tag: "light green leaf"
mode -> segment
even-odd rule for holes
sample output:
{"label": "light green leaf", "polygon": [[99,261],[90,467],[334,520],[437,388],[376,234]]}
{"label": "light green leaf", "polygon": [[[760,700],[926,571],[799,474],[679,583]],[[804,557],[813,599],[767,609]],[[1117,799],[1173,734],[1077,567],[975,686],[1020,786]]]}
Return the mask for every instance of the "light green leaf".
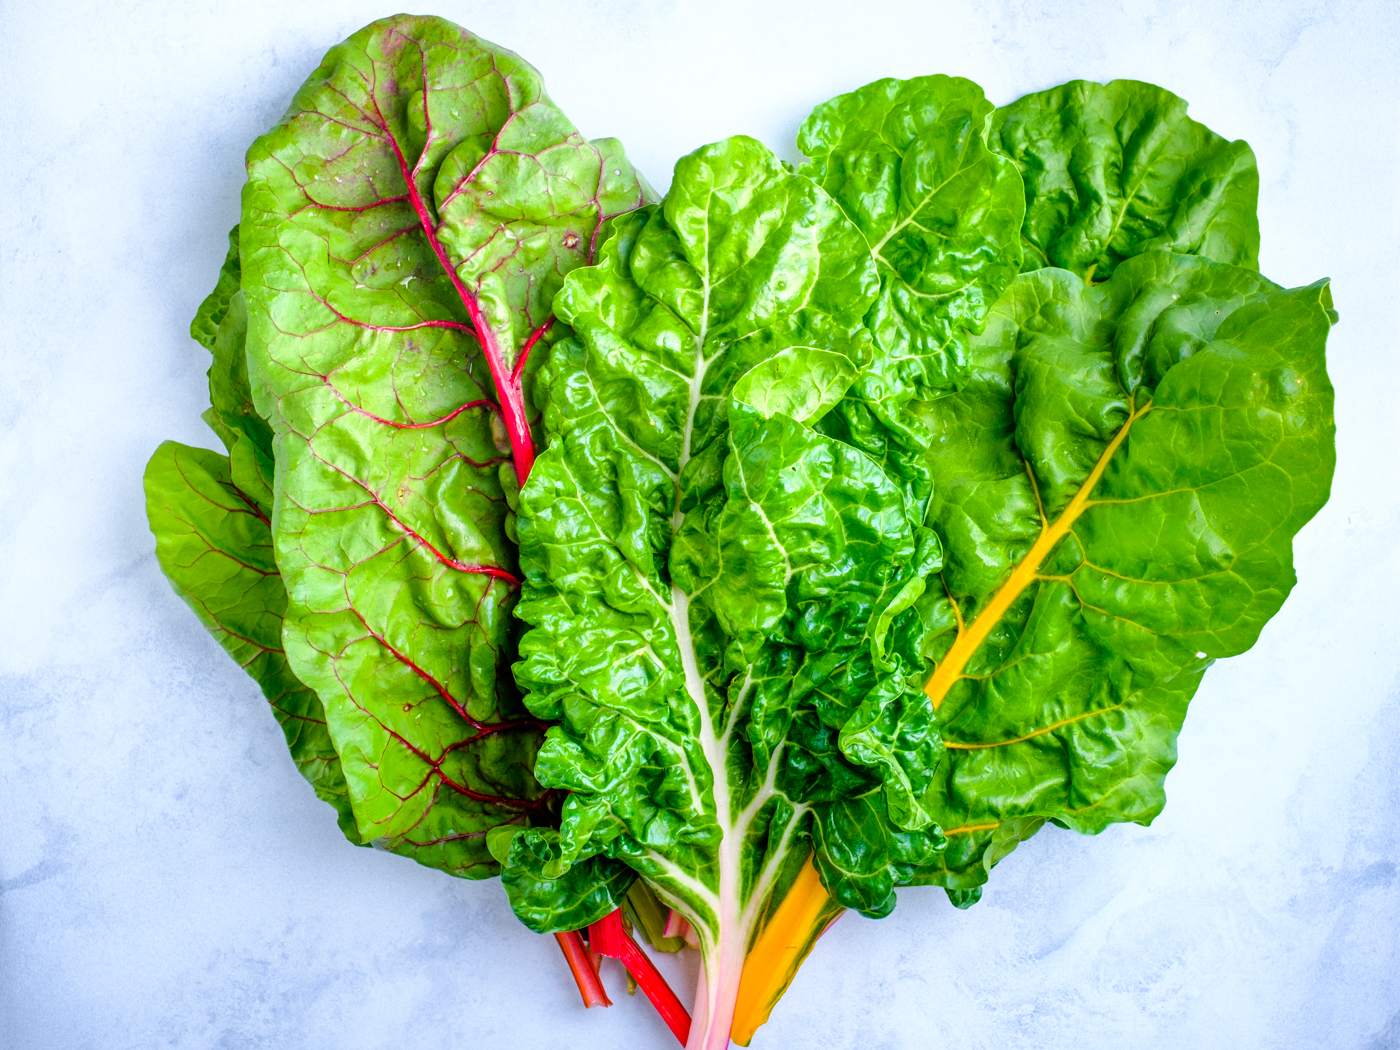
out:
{"label": "light green leaf", "polygon": [[156,537],[157,558],[175,590],[231,656],[259,684],[283,730],[293,761],[321,798],[336,809],[339,826],[352,842],[359,843],[340,764],[327,732],[321,702],[291,671],[280,643],[286,592],[273,560],[270,527],[264,509],[232,480],[227,456],[167,441],[158,448],[146,468],[144,479],[149,524]]}
{"label": "light green leaf", "polygon": [[230,233],[230,247],[215,288],[201,304],[190,331],[214,356],[208,373],[211,407],[203,416],[229,450],[229,457],[172,442],[162,443],[148,464],[144,479],[149,524],[156,539],[157,558],[173,587],[231,656],[259,683],[284,733],[293,760],[320,797],[335,808],[341,829],[353,843],[360,844],[342,770],[327,730],[321,701],[291,671],[280,641],[287,594],[271,554],[271,430],[252,408],[244,361],[246,327],[235,226]]}
{"label": "light green leaf", "polygon": [[733,395],[736,400],[755,409],[765,418],[784,413],[800,422],[814,424],[842,398],[857,374],[857,369],[846,356],[810,347],[790,347],[753,367],[736,383]]}
{"label": "light green leaf", "polygon": [[329,52],[282,119],[249,150],[240,244],[249,329],[247,361],[257,408],[275,430],[274,544],[290,598],[283,638],[292,667],[323,701],[362,835],[457,875],[480,878],[498,871],[484,838],[491,827],[553,822],[558,801],[535,781],[530,769],[545,729],[523,708],[507,671],[514,650],[510,614],[518,587],[512,511],[518,475],[529,467],[528,382],[539,357],[524,358],[527,347],[562,334],[546,327],[552,297],[568,271],[589,259],[605,221],[642,203],[645,191],[615,142],[587,143],[549,100],[538,73],[518,57],[440,19],[399,16],[372,24]]}
{"label": "light green leaf", "polygon": [[201,303],[190,325],[190,336],[212,353],[217,335],[227,313],[231,299],[240,288],[241,274],[238,245],[238,227],[236,224],[228,233],[229,246],[214,289]]}

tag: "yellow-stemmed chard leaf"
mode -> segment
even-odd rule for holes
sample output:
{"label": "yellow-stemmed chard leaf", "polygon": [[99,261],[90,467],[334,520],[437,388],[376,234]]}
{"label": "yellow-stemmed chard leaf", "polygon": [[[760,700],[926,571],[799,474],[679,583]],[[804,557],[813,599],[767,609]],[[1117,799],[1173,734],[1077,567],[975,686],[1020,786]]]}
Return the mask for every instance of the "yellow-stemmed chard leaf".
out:
{"label": "yellow-stemmed chard leaf", "polygon": [[1164,806],[1164,778],[1176,759],[1176,739],[1189,702],[1210,662],[1248,650],[1294,585],[1292,538],[1327,500],[1335,460],[1332,389],[1325,370],[1325,340],[1334,316],[1326,283],[1285,291],[1251,270],[1154,250],[1119,264],[1110,280],[1093,287],[1065,270],[1045,269],[1018,277],[973,345],[973,375],[960,394],[918,407],[935,440],[928,455],[935,491],[928,520],[946,544],[946,563],[926,596],[928,694],[948,750],[925,801],[950,839],[946,853],[911,881],[942,884],[969,904],[993,864],[1046,821],[1093,834],[1121,820],[1148,824]]}

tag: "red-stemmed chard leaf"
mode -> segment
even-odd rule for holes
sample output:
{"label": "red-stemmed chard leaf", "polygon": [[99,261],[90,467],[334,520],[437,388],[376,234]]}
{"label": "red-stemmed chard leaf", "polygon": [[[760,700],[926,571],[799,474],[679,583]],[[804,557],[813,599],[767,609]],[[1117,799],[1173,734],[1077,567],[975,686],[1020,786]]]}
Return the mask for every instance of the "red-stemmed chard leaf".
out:
{"label": "red-stemmed chard leaf", "polygon": [[148,519],[156,541],[156,557],[174,589],[232,658],[259,684],[284,734],[291,757],[320,798],[335,808],[339,825],[352,842],[359,843],[340,762],[327,731],[321,701],[291,671],[280,641],[287,594],[273,557],[270,525],[272,468],[271,431],[252,409],[244,361],[246,322],[235,229],[215,289],[203,301],[191,325],[191,335],[214,356],[208,373],[211,405],[203,417],[225,445],[229,456],[167,440],[158,447],[145,469],[144,482]]}
{"label": "red-stemmed chard leaf", "polygon": [[510,616],[518,588],[512,505],[534,458],[527,394],[536,348],[559,336],[549,306],[566,273],[589,259],[605,220],[643,204],[646,190],[614,141],[585,141],[546,97],[539,75],[518,57],[439,19],[401,16],[372,24],[329,52],[279,123],[249,150],[240,244],[249,319],[248,364],[257,410],[274,429],[273,543],[289,596],[283,642],[293,671],[322,699],[361,837],[463,877],[484,877],[498,871],[484,840],[491,827],[553,822],[556,797],[537,784],[530,770],[545,728],[520,705],[507,671],[512,651]]}

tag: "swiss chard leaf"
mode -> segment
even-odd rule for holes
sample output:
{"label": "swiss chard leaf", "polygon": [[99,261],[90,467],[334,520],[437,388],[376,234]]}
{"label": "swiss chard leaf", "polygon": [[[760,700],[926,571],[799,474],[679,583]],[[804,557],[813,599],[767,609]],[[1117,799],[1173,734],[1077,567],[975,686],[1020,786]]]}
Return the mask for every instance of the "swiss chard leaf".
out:
{"label": "swiss chard leaf", "polygon": [[1165,249],[1257,270],[1259,243],[1257,208],[1259,181],[1254,155],[1245,141],[1228,141],[1186,116],[1187,103],[1167,90],[1137,81],[1119,80],[1104,84],[1078,80],[1027,96],[995,111],[991,120],[993,142],[1018,166],[1025,184],[1024,270],[1048,266],[1064,268],[1086,278],[1107,279],[1121,261],[1149,250]]}
{"label": "swiss chard leaf", "polygon": [[157,540],[157,558],[173,587],[228,653],[260,685],[282,729],[293,760],[320,797],[336,809],[339,826],[352,842],[359,842],[340,763],[328,733],[320,699],[292,673],[282,648],[280,636],[287,595],[273,560],[270,528],[264,510],[232,480],[227,456],[169,441],[161,444],[147,466],[144,480],[149,521]]}
{"label": "swiss chard leaf", "polygon": [[954,388],[966,358],[966,333],[980,331],[990,308],[1021,267],[1020,229],[1025,209],[1021,179],[1007,158],[987,147],[986,125],[993,108],[977,85],[963,78],[936,75],[905,80],[884,79],[818,106],[798,131],[798,148],[811,159],[801,169],[836,199],[868,240],[880,277],[880,290],[868,323],[882,351],[860,379],[872,399],[933,398]]}
{"label": "swiss chard leaf", "polygon": [[918,454],[928,439],[903,407],[912,399],[933,399],[956,388],[967,363],[967,338],[982,329],[991,306],[1021,268],[1020,231],[1025,209],[1021,179],[1012,162],[987,146],[987,123],[993,108],[977,85],[963,78],[936,75],[905,80],[883,79],[818,106],[799,129],[798,146],[811,160],[801,168],[836,199],[866,237],[880,278],[879,294],[866,322],[879,349],[823,429],[873,456],[891,474],[904,480],[914,502],[928,498],[928,483]]}
{"label": "swiss chard leaf", "polygon": [[[504,852],[513,868],[554,879],[588,856],[620,858],[640,874],[695,927],[706,963],[694,1019],[700,1030],[726,1036],[744,950],[775,888],[790,882],[809,850],[807,815],[854,794],[877,799],[903,825],[928,825],[919,803],[940,753],[928,703],[908,685],[918,652],[885,650],[876,636],[915,602],[940,553],[931,534],[911,528],[901,491],[868,456],[811,429],[871,351],[863,322],[878,288],[867,242],[828,196],[752,140],[737,137],[682,158],[665,204],[620,221],[597,266],[571,274],[555,305],[580,338],[557,343],[545,370],[549,443],[521,496],[521,553],[527,586],[517,614],[529,624],[515,673],[536,716],[556,721],[535,767],[542,784],[570,790],[559,827],[516,834]],[[517,912],[539,929],[559,928],[539,901],[515,897]],[[832,821],[833,834],[861,834],[859,823]],[[936,830],[928,830],[922,860],[942,845]]]}
{"label": "swiss chard leaf", "polygon": [[272,555],[270,430],[252,411],[243,362],[247,315],[242,300],[235,229],[230,235],[231,247],[214,291],[204,300],[190,331],[214,356],[209,372],[211,406],[205,417],[230,452],[228,456],[167,441],[158,448],[148,464],[144,479],[149,524],[155,536],[157,559],[175,589],[230,655],[258,682],[276,715],[294,762],[321,798],[336,809],[339,826],[352,842],[359,843],[343,773],[329,735],[321,702],[290,670],[280,636],[288,597]]}
{"label": "swiss chard leaf", "polygon": [[958,395],[917,406],[935,439],[928,456],[935,483],[928,521],[947,545],[946,563],[924,609],[931,630],[929,685],[947,752],[924,803],[950,838],[947,851],[912,879],[966,892],[985,882],[990,866],[1047,820],[1092,834],[1117,821],[1150,822],[1164,804],[1163,780],[1176,759],[1176,738],[1189,702],[1211,661],[1247,650],[1293,586],[1292,538],[1326,501],[1334,465],[1332,391],[1325,369],[1325,340],[1333,315],[1326,284],[1284,291],[1250,270],[1158,251],[1120,263],[1111,279],[1094,287],[1065,270],[1045,269],[1018,277],[973,345],[973,376]]}
{"label": "swiss chard leaf", "polygon": [[485,843],[490,828],[552,821],[555,800],[530,773],[543,728],[521,705],[506,671],[513,651],[509,613],[518,587],[511,507],[534,455],[525,395],[533,345],[551,338],[549,302],[568,271],[589,258],[607,218],[641,205],[645,190],[614,141],[584,141],[546,96],[539,75],[516,56],[439,19],[401,16],[373,24],[330,51],[282,119],[250,149],[239,245],[249,320],[248,364],[256,405],[275,430],[273,542],[290,597],[283,640],[293,669],[322,698],[361,834],[453,874],[480,878],[499,870]]}

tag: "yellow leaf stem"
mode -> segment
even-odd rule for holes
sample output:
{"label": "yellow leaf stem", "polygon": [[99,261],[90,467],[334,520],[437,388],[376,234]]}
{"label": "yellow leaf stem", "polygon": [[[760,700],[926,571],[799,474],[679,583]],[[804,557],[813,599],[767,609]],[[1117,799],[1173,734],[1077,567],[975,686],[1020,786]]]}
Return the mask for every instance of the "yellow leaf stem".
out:
{"label": "yellow leaf stem", "polygon": [[792,886],[749,951],[744,963],[730,1035],[732,1041],[740,1046],[748,1046],[757,1028],[767,1021],[773,1007],[784,993],[819,937],[844,910],[827,893],[809,856]]}

